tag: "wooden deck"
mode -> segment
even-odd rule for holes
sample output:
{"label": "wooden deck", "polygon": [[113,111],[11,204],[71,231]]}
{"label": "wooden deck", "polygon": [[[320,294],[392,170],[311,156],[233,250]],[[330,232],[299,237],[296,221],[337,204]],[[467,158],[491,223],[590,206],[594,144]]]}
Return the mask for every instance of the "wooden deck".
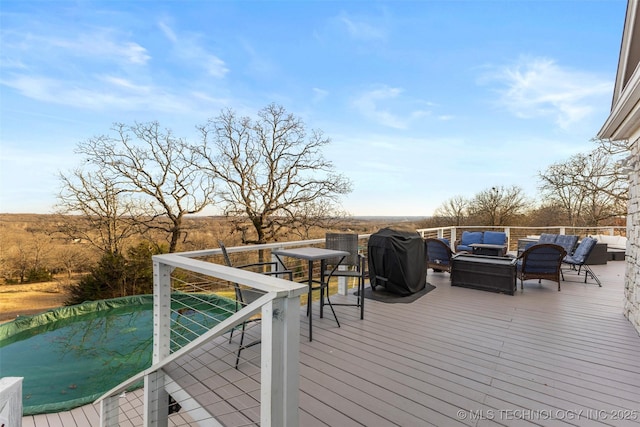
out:
{"label": "wooden deck", "polygon": [[[330,315],[314,321],[314,341],[307,341],[306,317],[302,311],[300,366],[300,426],[309,426],[513,426],[561,426],[640,425],[640,337],[622,314],[624,261],[592,266],[604,285],[600,288],[590,280],[586,284],[573,273],[566,273],[561,293],[553,282],[525,281],[525,289],[512,296],[450,286],[448,273],[429,273],[427,280],[437,288],[411,304],[388,304],[367,300],[364,320],[359,320],[356,307],[335,307],[342,325],[339,329]],[[97,409],[91,405],[69,412],[23,418],[23,426],[92,426],[97,424]],[[198,377],[200,389],[208,387],[203,368],[193,365],[193,376],[183,377],[185,384]],[[186,411],[171,416],[171,425],[193,425]],[[140,394],[129,393],[131,401],[125,410],[140,413]],[[257,371],[252,362],[241,362],[240,371],[255,376]],[[128,416],[129,422],[120,425],[141,425],[141,417]],[[243,352],[243,358],[250,358],[260,350],[257,346]],[[205,390],[199,394],[204,399],[209,395]]]}

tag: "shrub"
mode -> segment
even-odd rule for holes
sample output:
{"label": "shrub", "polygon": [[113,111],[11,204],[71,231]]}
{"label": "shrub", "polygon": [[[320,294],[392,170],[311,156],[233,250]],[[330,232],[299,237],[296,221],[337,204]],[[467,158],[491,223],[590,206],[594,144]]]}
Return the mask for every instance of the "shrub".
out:
{"label": "shrub", "polygon": [[128,250],[127,257],[119,253],[109,253],[104,255],[90,273],[82,278],[79,283],[70,287],[69,292],[69,297],[65,304],[70,305],[89,301],[141,294],[148,294],[153,293],[153,272],[151,256],[162,252],[162,250],[144,242]]}
{"label": "shrub", "polygon": [[32,283],[47,282],[53,280],[53,276],[51,272],[43,268],[33,268],[28,270],[25,277],[24,283]]}

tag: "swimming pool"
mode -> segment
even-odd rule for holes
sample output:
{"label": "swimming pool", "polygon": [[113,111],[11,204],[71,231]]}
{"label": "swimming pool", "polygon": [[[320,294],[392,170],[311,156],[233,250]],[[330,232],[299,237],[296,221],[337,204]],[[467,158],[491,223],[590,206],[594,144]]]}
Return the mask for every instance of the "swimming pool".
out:
{"label": "swimming pool", "polygon": [[[24,415],[64,411],[92,402],[106,392],[151,365],[153,341],[153,297],[148,295],[90,302],[61,308],[36,315],[22,318],[0,325],[0,376],[24,377],[23,386],[23,401]],[[174,349],[187,343],[235,312],[235,301],[215,295],[177,294],[172,299],[172,345]]]}

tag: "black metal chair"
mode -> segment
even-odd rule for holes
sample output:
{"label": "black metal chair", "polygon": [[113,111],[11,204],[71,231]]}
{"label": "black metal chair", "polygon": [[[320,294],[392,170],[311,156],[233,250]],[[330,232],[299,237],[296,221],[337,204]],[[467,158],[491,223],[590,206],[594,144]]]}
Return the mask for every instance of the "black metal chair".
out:
{"label": "black metal chair", "polygon": [[433,238],[425,239],[425,243],[427,262],[427,268],[432,268],[433,271],[440,272],[445,271],[451,273],[451,259],[454,254],[447,242],[441,239]]}
{"label": "black metal chair", "polygon": [[[252,269],[259,273],[269,275],[284,275],[288,276],[289,280],[293,280],[293,272],[289,270],[277,270],[278,266],[278,262],[262,262],[240,265],[233,265],[223,241],[218,241],[221,250],[224,258],[225,264],[230,267],[245,269]],[[255,301],[259,298],[264,295],[264,292],[254,289],[243,287],[234,282],[233,284],[235,293],[235,310],[236,312]],[[247,323],[258,322],[262,319],[258,316],[242,323],[240,341],[235,364],[236,370],[238,367],[242,350],[251,347],[260,343],[262,339],[258,339],[248,344],[244,345],[245,330]],[[231,344],[235,328],[230,331],[229,343]],[[262,271],[267,265],[271,268],[269,271]]]}
{"label": "black metal chair", "polygon": [[536,244],[527,248],[518,259],[516,265],[516,273],[521,282],[521,290],[523,290],[523,283],[525,280],[538,279],[540,284],[542,279],[554,281],[558,283],[558,291],[561,291],[560,277],[561,279],[561,265],[566,254],[565,248],[556,244],[544,243],[546,244]]}
{"label": "black metal chair", "polygon": [[[562,263],[569,265],[572,269],[577,270],[578,276],[583,268],[585,271],[585,284],[589,275],[592,277],[600,287],[602,286],[600,281],[588,264],[586,264],[586,261],[596,245],[597,239],[589,237],[585,237],[581,241],[572,255],[565,256]],[[564,274],[563,279],[564,281]]]}
{"label": "black metal chair", "polygon": [[[358,247],[359,241],[358,234],[352,233],[327,233],[325,236],[325,248],[330,249],[346,251],[351,253],[341,261],[341,257],[331,258],[326,261],[324,274],[327,284],[332,277],[340,277],[353,278],[357,280],[357,290],[355,293],[357,299],[355,303],[331,303],[332,305],[341,306],[355,306],[360,308],[360,318],[364,319],[364,291],[366,272],[366,258],[359,251]],[[347,269],[340,269],[344,266]]]}

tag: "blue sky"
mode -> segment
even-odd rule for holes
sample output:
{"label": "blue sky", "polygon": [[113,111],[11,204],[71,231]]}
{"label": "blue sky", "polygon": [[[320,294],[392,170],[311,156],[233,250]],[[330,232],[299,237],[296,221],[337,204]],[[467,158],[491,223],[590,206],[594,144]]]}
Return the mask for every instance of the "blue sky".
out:
{"label": "blue sky", "polygon": [[321,129],[333,141],[323,154],[353,182],[353,192],[343,199],[343,207],[352,215],[429,215],[446,200],[455,196],[469,197],[497,185],[518,185],[533,199],[537,193],[537,173],[576,153],[592,150],[594,138],[607,117],[610,107],[626,7],[625,0],[383,1],[53,1],[0,0],[0,213],[50,213],[60,186],[56,175],[80,164],[74,152],[77,143],[108,132],[115,121],[127,124],[156,120],[179,136],[197,141],[196,127],[228,107],[250,117],[271,102],[302,118],[309,128]]}

